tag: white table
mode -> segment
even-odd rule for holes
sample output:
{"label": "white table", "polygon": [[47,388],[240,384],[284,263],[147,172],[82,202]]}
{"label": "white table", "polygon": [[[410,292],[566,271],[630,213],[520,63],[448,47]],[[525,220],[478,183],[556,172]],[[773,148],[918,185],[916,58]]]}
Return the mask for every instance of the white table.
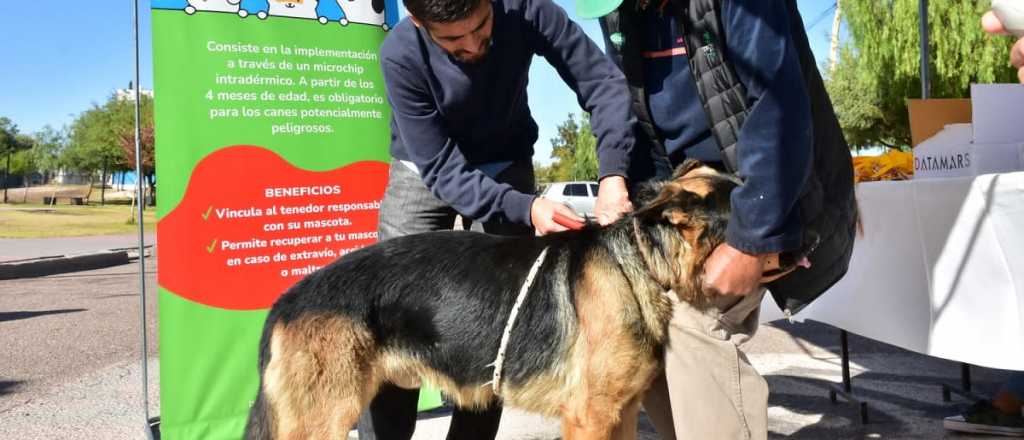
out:
{"label": "white table", "polygon": [[[830,324],[853,333],[920,353],[962,362],[1001,369],[1024,370],[1024,171],[964,178],[861,183],[856,187],[865,234],[856,241],[850,269],[845,278],[797,315],[796,319],[812,319]],[[767,295],[762,310],[762,323],[781,318],[781,313]]]}

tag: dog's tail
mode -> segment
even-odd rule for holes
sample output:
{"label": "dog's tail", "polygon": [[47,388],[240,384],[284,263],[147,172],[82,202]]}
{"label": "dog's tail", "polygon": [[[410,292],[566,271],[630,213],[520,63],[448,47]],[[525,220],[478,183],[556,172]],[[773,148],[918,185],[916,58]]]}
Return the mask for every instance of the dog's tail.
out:
{"label": "dog's tail", "polygon": [[260,343],[259,350],[259,362],[260,384],[256,399],[250,408],[250,412],[243,439],[248,440],[273,440],[273,415],[268,403],[266,394],[264,390],[264,374],[271,358],[270,341],[276,319],[271,314],[266,321]]}

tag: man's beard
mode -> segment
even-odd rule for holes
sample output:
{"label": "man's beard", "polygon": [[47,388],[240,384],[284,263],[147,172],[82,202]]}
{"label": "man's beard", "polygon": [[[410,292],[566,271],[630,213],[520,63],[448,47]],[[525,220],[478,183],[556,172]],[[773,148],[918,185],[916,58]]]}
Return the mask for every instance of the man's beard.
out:
{"label": "man's beard", "polygon": [[478,52],[472,55],[466,51],[458,51],[452,55],[460,62],[466,64],[474,64],[483,60],[489,52],[491,41],[492,40],[488,39],[482,42],[482,49]]}

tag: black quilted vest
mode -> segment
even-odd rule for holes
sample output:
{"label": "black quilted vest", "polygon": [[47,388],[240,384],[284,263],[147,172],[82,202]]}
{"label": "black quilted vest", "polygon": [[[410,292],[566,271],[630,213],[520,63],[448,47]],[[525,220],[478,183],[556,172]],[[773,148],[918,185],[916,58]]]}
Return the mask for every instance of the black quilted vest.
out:
{"label": "black quilted vest", "polygon": [[[804,247],[790,255],[807,255],[812,264],[811,269],[800,269],[768,286],[781,310],[795,313],[826,291],[846,273],[852,252],[858,213],[854,197],[852,162],[850,153],[814,59],[795,0],[783,0],[789,9],[791,34],[800,59],[801,69],[810,100],[813,132],[812,170],[798,205],[804,228]],[[721,149],[726,166],[731,172],[736,170],[736,145],[739,132],[752,104],[725,54],[724,47],[728,36],[723,34],[720,18],[720,2],[716,0],[673,0],[678,22],[684,35],[692,73],[713,134]],[[644,86],[643,63],[637,32],[638,20],[634,1],[626,0],[619,9],[602,18],[602,28],[619,50],[619,64],[623,69],[633,97],[633,105],[640,127],[657,149],[664,153],[665,149],[649,114]]]}

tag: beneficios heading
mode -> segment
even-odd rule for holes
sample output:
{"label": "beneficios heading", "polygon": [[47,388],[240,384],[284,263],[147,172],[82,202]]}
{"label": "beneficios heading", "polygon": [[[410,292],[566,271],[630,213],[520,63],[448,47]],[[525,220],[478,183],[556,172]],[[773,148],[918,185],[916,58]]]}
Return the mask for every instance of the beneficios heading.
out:
{"label": "beneficios heading", "polygon": [[336,195],[341,193],[341,187],[338,185],[325,186],[310,186],[298,187],[276,188],[265,188],[265,197],[269,198],[286,197],[315,196]]}

